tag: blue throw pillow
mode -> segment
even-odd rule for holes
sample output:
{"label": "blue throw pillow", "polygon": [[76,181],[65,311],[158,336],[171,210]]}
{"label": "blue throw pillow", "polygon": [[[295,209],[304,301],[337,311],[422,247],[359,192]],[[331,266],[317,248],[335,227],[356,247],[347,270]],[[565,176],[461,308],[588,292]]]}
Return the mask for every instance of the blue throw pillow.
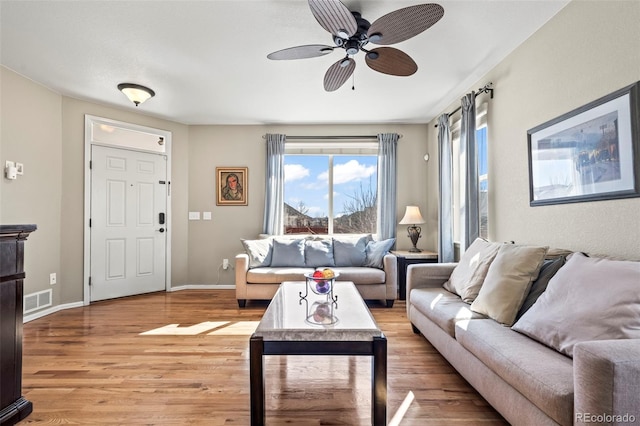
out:
{"label": "blue throw pillow", "polygon": [[333,246],[331,240],[307,240],[305,243],[305,265],[309,267],[324,267],[335,266],[333,254]]}
{"label": "blue throw pillow", "polygon": [[305,267],[305,262],[304,251],[305,243],[305,239],[296,239],[292,240],[273,240],[273,251],[271,263],[271,267]]}
{"label": "blue throw pillow", "polygon": [[383,268],[383,258],[389,251],[395,243],[395,238],[378,241],[369,241],[366,246],[366,257],[365,266],[378,268],[381,269]]}
{"label": "blue throw pillow", "polygon": [[363,237],[356,239],[333,239],[333,250],[335,266],[352,267],[358,267],[363,266],[366,260],[366,251],[367,237]]}

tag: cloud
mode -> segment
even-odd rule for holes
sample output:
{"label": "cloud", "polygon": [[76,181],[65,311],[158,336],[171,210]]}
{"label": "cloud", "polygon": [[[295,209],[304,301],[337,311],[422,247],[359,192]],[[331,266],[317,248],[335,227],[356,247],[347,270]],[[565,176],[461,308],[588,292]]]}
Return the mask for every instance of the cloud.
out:
{"label": "cloud", "polygon": [[326,216],[326,207],[310,206],[309,205],[307,214],[312,217],[322,217]]}
{"label": "cloud", "polygon": [[[362,180],[368,178],[377,172],[377,167],[373,165],[371,166],[366,166],[360,163],[356,160],[351,160],[345,163],[334,165],[333,172],[334,177],[333,180],[334,185],[337,185]],[[328,180],[328,172],[324,172],[317,176],[319,180]]]}
{"label": "cloud", "polygon": [[285,182],[289,182],[302,179],[310,175],[310,170],[299,164],[286,164],[284,167]]}

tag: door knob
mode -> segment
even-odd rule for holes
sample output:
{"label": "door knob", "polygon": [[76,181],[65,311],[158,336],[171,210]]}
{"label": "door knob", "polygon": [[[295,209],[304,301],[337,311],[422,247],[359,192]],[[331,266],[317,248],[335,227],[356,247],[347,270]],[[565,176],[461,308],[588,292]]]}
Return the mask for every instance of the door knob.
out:
{"label": "door knob", "polygon": [[162,233],[166,231],[165,230],[164,228],[160,228],[159,231],[160,232]]}

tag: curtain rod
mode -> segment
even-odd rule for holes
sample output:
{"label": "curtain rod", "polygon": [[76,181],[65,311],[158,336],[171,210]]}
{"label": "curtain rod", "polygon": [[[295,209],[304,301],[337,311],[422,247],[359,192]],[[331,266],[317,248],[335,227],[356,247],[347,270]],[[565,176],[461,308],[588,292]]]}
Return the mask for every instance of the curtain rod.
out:
{"label": "curtain rod", "polygon": [[[493,93],[494,89],[492,87],[492,82],[488,82],[484,87],[478,89],[477,91],[477,95],[479,95],[483,93],[490,93],[490,99],[493,99]],[[463,107],[459,106],[448,114],[450,116],[460,111]],[[434,127],[438,127],[437,123]]]}
{"label": "curtain rod", "polygon": [[[340,136],[338,135],[328,136],[292,136],[286,135],[286,140],[355,140],[353,139],[362,140],[377,140],[379,136],[375,135],[367,136],[369,135]],[[267,135],[263,135],[262,138],[265,139]],[[399,134],[399,138],[403,138],[401,134]]]}

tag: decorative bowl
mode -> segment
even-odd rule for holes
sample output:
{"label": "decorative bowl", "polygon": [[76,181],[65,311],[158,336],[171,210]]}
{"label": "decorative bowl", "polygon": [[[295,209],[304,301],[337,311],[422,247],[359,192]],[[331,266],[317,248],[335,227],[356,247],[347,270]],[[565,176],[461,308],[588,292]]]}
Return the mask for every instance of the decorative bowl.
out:
{"label": "decorative bowl", "polygon": [[326,278],[314,277],[313,274],[305,274],[307,284],[315,294],[321,295],[325,295],[331,293],[334,284],[336,279],[339,275],[338,273],[334,273],[334,276],[331,278]]}

